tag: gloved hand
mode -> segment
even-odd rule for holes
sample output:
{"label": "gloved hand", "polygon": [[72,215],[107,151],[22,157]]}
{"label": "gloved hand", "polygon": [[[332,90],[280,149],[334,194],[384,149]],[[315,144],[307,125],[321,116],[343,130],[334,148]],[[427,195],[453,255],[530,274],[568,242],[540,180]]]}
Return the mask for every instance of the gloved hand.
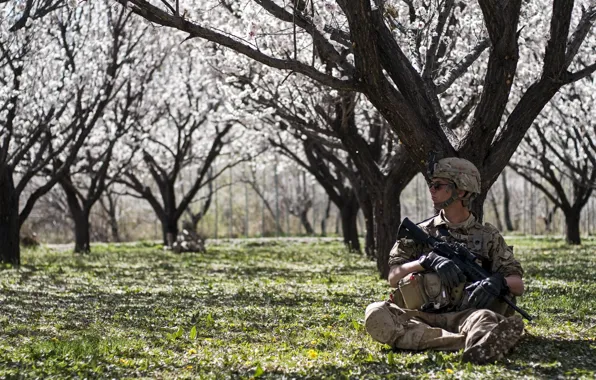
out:
{"label": "gloved hand", "polygon": [[458,266],[451,260],[441,256],[431,251],[429,254],[420,257],[419,262],[422,267],[428,270],[432,269],[436,272],[444,285],[450,288],[454,288],[467,279]]}
{"label": "gloved hand", "polygon": [[477,281],[466,287],[467,291],[471,292],[468,301],[470,306],[479,309],[487,308],[496,298],[505,293],[508,289],[506,281],[503,275],[499,273],[496,273],[483,280]]}

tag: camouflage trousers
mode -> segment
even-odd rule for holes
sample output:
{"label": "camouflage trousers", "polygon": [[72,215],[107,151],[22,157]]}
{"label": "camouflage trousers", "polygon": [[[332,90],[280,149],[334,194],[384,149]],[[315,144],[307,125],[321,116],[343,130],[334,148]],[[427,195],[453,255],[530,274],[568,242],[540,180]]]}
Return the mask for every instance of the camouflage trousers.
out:
{"label": "camouflage trousers", "polygon": [[456,312],[438,313],[428,313],[415,310],[402,309],[390,302],[378,302],[368,305],[365,316],[365,326],[368,333],[376,340],[399,349],[412,350],[424,350],[428,349],[454,351],[462,349],[468,349],[478,342],[496,327],[505,317],[490,310],[484,309],[470,309]]}

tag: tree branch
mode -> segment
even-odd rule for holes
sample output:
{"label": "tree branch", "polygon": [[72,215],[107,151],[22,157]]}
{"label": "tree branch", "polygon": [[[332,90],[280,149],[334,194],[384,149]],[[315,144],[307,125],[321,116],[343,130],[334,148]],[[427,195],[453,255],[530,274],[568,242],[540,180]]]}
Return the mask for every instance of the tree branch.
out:
{"label": "tree branch", "polygon": [[567,79],[566,83],[571,83],[580,80],[589,76],[596,72],[596,63],[594,63],[590,65],[581,70],[574,73],[569,74],[566,78]]}
{"label": "tree branch", "polygon": [[568,38],[574,2],[573,0],[553,0],[553,6],[550,27],[550,36],[546,46],[543,68],[543,74],[553,79],[560,78],[566,68],[566,58],[567,38]]}
{"label": "tree branch", "polygon": [[354,80],[341,80],[323,73],[312,67],[296,60],[275,58],[260,52],[241,42],[235,39],[210,29],[204,28],[181,17],[170,15],[164,11],[154,6],[145,0],[115,0],[126,7],[129,7],[135,13],[148,20],[157,24],[174,28],[189,33],[189,38],[202,38],[220,44],[248,57],[274,68],[293,71],[303,74],[330,87],[345,90],[356,90],[360,87]]}
{"label": "tree branch", "polygon": [[566,50],[564,67],[568,68],[577,54],[582,44],[593,25],[593,22],[596,17],[596,5],[592,5],[588,10],[582,8],[582,16],[577,26],[575,31],[571,37],[567,45]]}
{"label": "tree branch", "polygon": [[479,57],[490,45],[490,38],[485,38],[478,42],[478,44],[461,60],[457,66],[449,71],[446,76],[441,79],[438,84],[436,90],[438,94],[440,94],[448,90],[452,84],[468,70],[468,69]]}

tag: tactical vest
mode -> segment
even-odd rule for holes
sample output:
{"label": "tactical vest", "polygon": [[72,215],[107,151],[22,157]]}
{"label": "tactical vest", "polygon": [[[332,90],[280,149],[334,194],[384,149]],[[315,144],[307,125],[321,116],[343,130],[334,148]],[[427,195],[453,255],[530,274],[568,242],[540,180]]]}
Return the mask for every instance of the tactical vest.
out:
{"label": "tactical vest", "polygon": [[[457,287],[450,290],[443,286],[438,275],[432,271],[417,273],[411,273],[400,280],[397,287],[392,296],[393,303],[402,308],[427,312],[444,312],[464,310],[468,308],[468,292],[464,290],[466,284],[462,283]],[[478,255],[477,263],[490,273],[492,264],[489,259],[480,254],[486,252],[488,240],[482,230],[469,235],[465,235],[451,231],[441,225],[437,229],[440,236],[447,240],[451,237],[455,240],[466,245],[468,249]],[[496,300],[487,308],[507,317],[515,312],[504,302]],[[515,297],[510,298],[515,302]]]}
{"label": "tactical vest", "polygon": [[[443,286],[438,275],[434,272],[426,272],[418,273],[411,273],[400,280],[397,287],[391,296],[391,300],[402,309],[419,310],[425,312],[448,312],[465,310],[469,308],[468,301],[469,294],[465,289],[466,284],[462,283],[457,287],[449,291],[447,287]],[[505,303],[497,299],[486,308],[504,316],[509,316],[514,314],[514,310]],[[515,297],[509,297],[511,301],[515,303]]]}
{"label": "tactical vest", "polygon": [[438,275],[434,272],[425,272],[421,273],[411,273],[400,280],[397,288],[393,294],[393,300],[395,304],[402,308],[429,312],[450,311],[460,304],[464,293],[464,288],[465,284],[461,284],[457,287],[449,291],[442,284]]}

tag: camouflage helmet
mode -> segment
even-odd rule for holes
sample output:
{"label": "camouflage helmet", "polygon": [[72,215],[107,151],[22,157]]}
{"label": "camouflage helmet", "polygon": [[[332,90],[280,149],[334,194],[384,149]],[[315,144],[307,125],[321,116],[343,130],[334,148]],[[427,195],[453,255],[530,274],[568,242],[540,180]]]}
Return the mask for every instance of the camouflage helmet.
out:
{"label": "camouflage helmet", "polygon": [[478,194],[480,193],[480,187],[481,183],[480,174],[475,165],[469,161],[461,158],[453,157],[440,159],[434,166],[434,169],[432,173],[432,177],[436,177],[449,179],[456,185],[457,189],[467,191],[471,193]]}

